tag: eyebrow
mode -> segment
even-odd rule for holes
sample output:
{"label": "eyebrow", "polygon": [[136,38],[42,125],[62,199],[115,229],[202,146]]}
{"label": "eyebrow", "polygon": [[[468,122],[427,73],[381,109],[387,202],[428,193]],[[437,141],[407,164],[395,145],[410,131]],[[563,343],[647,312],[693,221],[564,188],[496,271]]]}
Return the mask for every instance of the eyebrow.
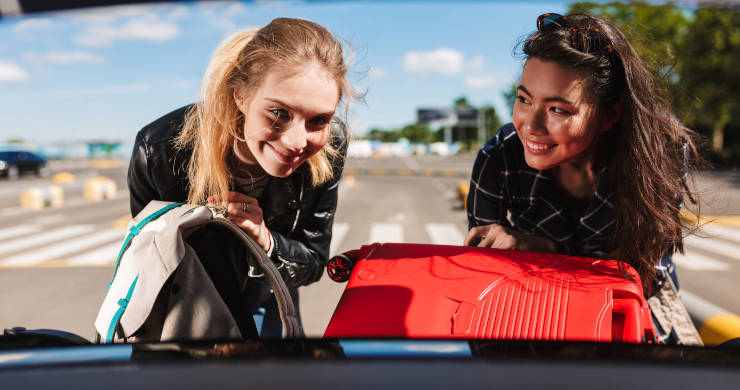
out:
{"label": "eyebrow", "polygon": [[[562,97],[558,96],[555,96],[551,97],[547,97],[543,99],[544,101],[549,102],[559,102],[570,105],[574,105],[572,104],[574,103]],[[520,85],[516,88],[522,91],[527,94],[527,95],[532,96],[532,95],[524,86]]]}
{"label": "eyebrow", "polygon": [[[267,100],[277,104],[285,107],[293,111],[302,111],[304,110],[299,110],[296,108],[278,99],[267,97],[264,99]],[[321,113],[315,115],[332,115],[336,112],[333,110],[329,111],[328,111]]]}

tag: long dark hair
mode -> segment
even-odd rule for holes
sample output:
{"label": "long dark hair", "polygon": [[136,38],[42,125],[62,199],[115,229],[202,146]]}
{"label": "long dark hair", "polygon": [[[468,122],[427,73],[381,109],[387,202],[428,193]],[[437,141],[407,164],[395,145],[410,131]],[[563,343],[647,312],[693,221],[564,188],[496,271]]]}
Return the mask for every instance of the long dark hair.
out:
{"label": "long dark hair", "polygon": [[601,17],[582,14],[571,14],[564,26],[535,32],[523,43],[522,50],[526,58],[535,58],[556,63],[579,71],[586,79],[591,90],[600,101],[599,113],[618,105],[622,115],[614,128],[606,132],[599,147],[610,149],[607,163],[607,173],[614,200],[616,225],[611,249],[616,251],[618,258],[634,267],[640,275],[646,293],[651,293],[655,286],[655,263],[664,255],[683,250],[682,239],[683,225],[678,215],[683,197],[696,198],[686,185],[685,176],[688,159],[699,160],[694,141],[696,134],[681,124],[673,113],[665,94],[623,33],[615,24]]}

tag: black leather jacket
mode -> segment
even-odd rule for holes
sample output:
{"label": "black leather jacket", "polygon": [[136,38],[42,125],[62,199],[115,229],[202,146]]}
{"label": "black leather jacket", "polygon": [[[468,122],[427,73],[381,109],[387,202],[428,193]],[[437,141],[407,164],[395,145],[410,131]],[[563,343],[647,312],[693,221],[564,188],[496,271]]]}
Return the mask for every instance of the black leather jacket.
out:
{"label": "black leather jacket", "polygon": [[[287,178],[272,177],[259,201],[266,225],[272,234],[274,246],[272,257],[290,288],[319,281],[327,261],[338,194],[338,184],[342,172],[347,146],[345,129],[340,121],[332,124],[333,139],[340,153],[334,164],[334,177],[330,182],[312,188],[310,171],[305,163]],[[191,106],[185,106],[161,117],[143,128],[137,135],[128,174],[128,182],[132,215],[137,215],[150,200],[186,201],[188,190],[187,167],[191,152],[174,150],[172,140],[181,131],[185,113]]]}

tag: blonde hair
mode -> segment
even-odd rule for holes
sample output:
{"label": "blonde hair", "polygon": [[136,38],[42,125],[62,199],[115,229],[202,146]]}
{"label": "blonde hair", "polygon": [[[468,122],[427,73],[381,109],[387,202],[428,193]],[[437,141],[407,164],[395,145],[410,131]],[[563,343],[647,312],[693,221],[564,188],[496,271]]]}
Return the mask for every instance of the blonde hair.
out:
{"label": "blonde hair", "polygon": [[[344,105],[345,117],[349,108],[349,103],[355,94],[346,76],[349,68],[342,42],[324,27],[306,20],[285,18],[277,18],[262,28],[244,30],[234,34],[221,43],[215,52],[205,74],[199,100],[186,114],[182,131],[174,140],[175,147],[180,150],[193,149],[188,168],[189,189],[188,202],[195,204],[205,204],[209,196],[216,195],[223,197],[228,193],[232,178],[228,161],[235,140],[244,140],[238,135],[245,120],[234,99],[234,89],[257,90],[269,72],[277,66],[295,66],[313,62],[320,65],[333,76],[339,88],[340,100]],[[330,138],[322,149],[307,160],[314,187],[333,179],[333,163],[338,152]],[[331,131],[331,137],[341,136]]]}

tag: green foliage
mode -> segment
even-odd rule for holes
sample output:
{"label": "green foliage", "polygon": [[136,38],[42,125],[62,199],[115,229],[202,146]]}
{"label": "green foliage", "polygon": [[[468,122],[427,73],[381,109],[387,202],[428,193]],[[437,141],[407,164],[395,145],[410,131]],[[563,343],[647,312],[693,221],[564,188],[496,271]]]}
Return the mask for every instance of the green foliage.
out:
{"label": "green foliage", "polygon": [[569,5],[569,13],[582,12],[604,16],[618,24],[627,35],[636,51],[648,64],[663,88],[667,90],[675,112],[686,125],[712,136],[713,156],[724,156],[725,141],[732,141],[731,148],[740,150],[740,136],[726,133],[740,128],[740,36],[740,8],[718,4],[701,4],[692,8],[683,8],[675,4],[653,4],[645,2],[611,3],[578,2]]}
{"label": "green foliage", "polygon": [[514,104],[515,104],[518,93],[518,83],[514,81],[511,85],[508,90],[503,92],[503,97],[506,103],[510,113],[513,113]]}

